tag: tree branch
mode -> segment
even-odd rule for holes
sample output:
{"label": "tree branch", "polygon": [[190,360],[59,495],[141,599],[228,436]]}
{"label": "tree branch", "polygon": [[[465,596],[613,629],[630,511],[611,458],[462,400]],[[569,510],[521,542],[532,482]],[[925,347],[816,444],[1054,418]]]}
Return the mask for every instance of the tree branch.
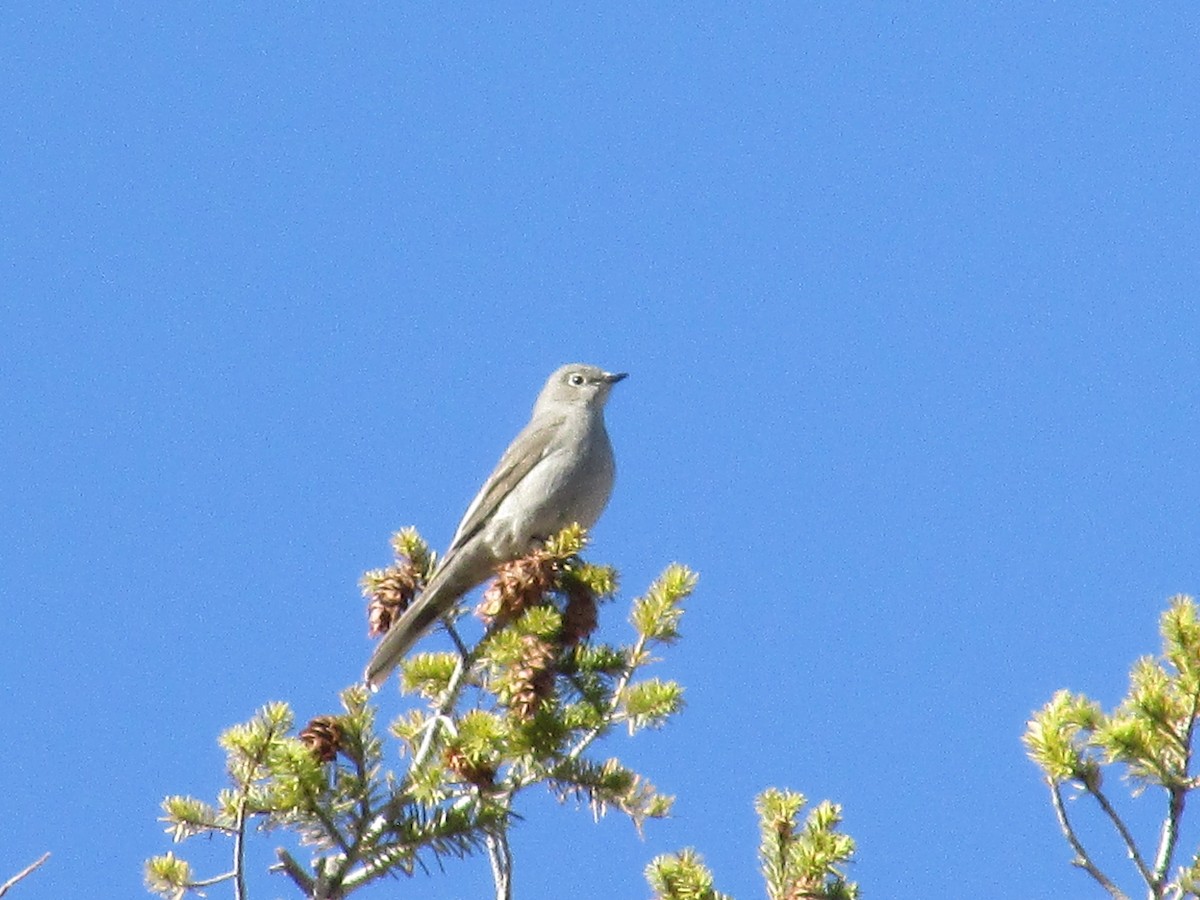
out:
{"label": "tree branch", "polygon": [[314,880],[285,848],[278,848],[276,852],[279,862],[271,869],[281,871],[289,877],[300,889],[307,896],[311,896],[315,885]]}
{"label": "tree branch", "polygon": [[1191,709],[1180,743],[1182,747],[1183,761],[1181,776],[1177,783],[1168,788],[1168,809],[1167,816],[1163,823],[1154,869],[1155,885],[1161,886],[1165,881],[1171,866],[1178,839],[1179,825],[1184,809],[1187,793],[1192,786],[1189,774],[1191,758],[1192,744],[1197,715],[1200,711],[1200,681],[1197,690],[1193,691]]}
{"label": "tree branch", "polygon": [[609,706],[599,723],[583,735],[567,755],[567,759],[575,759],[610,726],[622,700],[622,696],[636,670],[642,665],[641,661],[645,653],[648,638],[644,635],[640,635],[629,655],[629,660],[614,688]]}
{"label": "tree branch", "polygon": [[235,872],[231,870],[205,879],[190,881],[185,884],[188,890],[208,887],[235,879]]}
{"label": "tree branch", "polygon": [[238,804],[236,823],[236,833],[234,839],[234,886],[235,900],[246,900],[246,889],[244,873],[244,851],[247,799],[244,793]]}
{"label": "tree branch", "polygon": [[420,747],[414,757],[409,769],[410,778],[424,763],[432,748],[436,731],[440,725],[450,724],[449,715],[454,708],[464,685],[467,672],[474,661],[474,653],[467,648],[451,624],[447,622],[445,626],[460,654],[455,669],[447,686],[445,695],[428,725]]}
{"label": "tree branch", "polygon": [[1174,786],[1168,789],[1169,801],[1167,816],[1163,823],[1154,869],[1155,882],[1151,882],[1151,887],[1160,889],[1168,873],[1178,839],[1179,823],[1183,813],[1186,799],[1186,788],[1182,786]]}
{"label": "tree branch", "polygon": [[1137,868],[1139,873],[1146,882],[1149,887],[1153,888],[1157,882],[1144,860],[1132,835],[1123,821],[1104,793],[1098,788],[1084,786],[1097,801],[1114,826],[1126,847],[1129,856]]}
{"label": "tree branch", "polygon": [[496,891],[496,900],[512,900],[512,888],[511,881],[513,862],[506,830],[490,831],[487,838],[487,847],[491,864]]}
{"label": "tree branch", "polygon": [[0,885],[0,897],[2,897],[14,886],[44,864],[50,856],[50,852],[46,852],[38,859],[16,874],[2,885]]}
{"label": "tree branch", "polygon": [[1066,839],[1076,855],[1071,864],[1086,870],[1115,900],[1129,900],[1128,896],[1121,891],[1093,862],[1076,835],[1067,815],[1059,783],[1048,776],[1046,781],[1050,789],[1053,804],[1060,827]]}

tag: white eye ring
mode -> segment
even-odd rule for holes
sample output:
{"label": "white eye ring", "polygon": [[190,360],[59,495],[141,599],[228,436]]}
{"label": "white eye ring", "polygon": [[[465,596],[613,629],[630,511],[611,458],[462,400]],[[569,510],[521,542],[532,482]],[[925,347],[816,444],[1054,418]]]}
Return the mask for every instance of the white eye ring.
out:
{"label": "white eye ring", "polygon": [[585,382],[584,376],[580,373],[576,372],[571,374],[568,379],[570,384],[577,387],[582,386]]}

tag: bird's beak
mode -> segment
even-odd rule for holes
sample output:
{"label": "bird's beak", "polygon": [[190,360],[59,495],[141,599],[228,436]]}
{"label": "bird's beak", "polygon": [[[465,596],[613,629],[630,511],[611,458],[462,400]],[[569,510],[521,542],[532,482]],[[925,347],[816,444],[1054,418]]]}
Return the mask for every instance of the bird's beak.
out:
{"label": "bird's beak", "polygon": [[604,373],[603,380],[609,384],[614,384],[628,377],[628,373],[623,372],[619,373]]}

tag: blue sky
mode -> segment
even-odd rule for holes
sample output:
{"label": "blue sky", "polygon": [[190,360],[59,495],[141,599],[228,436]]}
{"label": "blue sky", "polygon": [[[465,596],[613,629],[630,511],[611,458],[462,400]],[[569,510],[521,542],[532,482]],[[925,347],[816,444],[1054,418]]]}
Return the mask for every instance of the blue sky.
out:
{"label": "blue sky", "polygon": [[[420,3],[322,8],[290,4],[17,4],[1,13],[0,95],[7,125],[0,133],[0,343],[0,581],[6,649],[0,660],[8,751],[0,776],[0,880],[49,849],[55,855],[13,897],[141,896],[141,860],[170,848],[155,816],[165,793],[213,794],[222,782],[217,733],[271,699],[289,700],[303,718],[329,711],[369,655],[357,577],[388,560],[388,534],[409,523],[442,546],[553,367],[576,359],[631,372],[608,406],[620,477],[591,555],[621,568],[628,598],[676,559],[702,573],[681,641],[658,672],[686,684],[689,708],[669,729],[608,746],[679,798],[675,818],[645,831],[535,798],[515,836],[517,897],[644,898],[643,865],[658,853],[695,845],[736,897],[761,897],[752,796],[770,784],[841,802],[860,853],[853,875],[874,898],[1097,896],[1069,861],[1040,782],[1019,741],[1027,716],[1063,686],[1115,703],[1132,660],[1157,649],[1156,619],[1172,593],[1200,593],[1197,442],[1200,249],[1200,14],[1194,4],[608,3],[456,10]],[[483,859],[361,896],[484,897]],[[292,896],[283,880],[262,875],[253,896]],[[605,634],[624,635],[623,609],[608,607]],[[275,845],[269,837],[254,852],[261,870]]]}

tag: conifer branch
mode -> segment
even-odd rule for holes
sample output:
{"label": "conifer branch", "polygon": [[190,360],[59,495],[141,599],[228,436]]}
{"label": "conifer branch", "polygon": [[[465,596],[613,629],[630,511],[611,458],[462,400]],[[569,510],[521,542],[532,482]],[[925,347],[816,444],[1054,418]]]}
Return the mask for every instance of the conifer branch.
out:
{"label": "conifer branch", "polygon": [[294,858],[287,849],[282,847],[277,849],[276,854],[279,861],[271,870],[276,871],[281,871],[291,879],[303,893],[305,897],[311,897],[314,891],[315,881]]}
{"label": "conifer branch", "polygon": [[1148,886],[1152,887],[1157,883],[1154,876],[1148,867],[1133,837],[1125,823],[1101,789],[1085,783],[1085,789],[1093,796],[1113,825],[1126,848],[1129,857]]}
{"label": "conifer branch", "polygon": [[42,856],[26,867],[0,886],[0,897],[3,897],[11,888],[24,879],[44,864],[50,857],[50,852],[46,852]]}
{"label": "conifer branch", "polygon": [[436,734],[440,727],[453,727],[450,714],[455,707],[465,683],[465,676],[473,660],[472,655],[460,641],[452,626],[447,625],[447,629],[454,635],[455,642],[459,649],[460,655],[442,701],[428,723],[419,748],[409,768],[409,781],[424,764],[433,746]]}
{"label": "conifer branch", "polygon": [[207,878],[187,882],[187,888],[190,890],[208,887],[233,880],[234,876],[233,869],[232,870]]}
{"label": "conifer branch", "polygon": [[[1061,786],[1068,781],[1080,783],[1112,825],[1151,898],[1200,897],[1200,856],[1173,874],[1188,793],[1200,785],[1200,778],[1190,772],[1198,716],[1200,712],[1200,608],[1191,597],[1177,594],[1159,620],[1163,647],[1161,657],[1142,656],[1131,668],[1129,692],[1113,712],[1106,713],[1088,697],[1061,690],[1029,721],[1024,740],[1029,756],[1043,771],[1061,830],[1075,854],[1073,864],[1085,870],[1113,896],[1123,896],[1089,858],[1067,816]],[[1135,794],[1148,785],[1163,789],[1167,800],[1152,859],[1149,839],[1140,848],[1134,835],[1101,788],[1104,765],[1122,764],[1126,778],[1134,782]]]}
{"label": "conifer branch", "polygon": [[458,658],[441,701],[426,724],[421,743],[410,764],[406,780],[410,783],[424,764],[433,748],[437,731],[442,727],[448,727],[452,732],[453,724],[450,715],[456,706],[462,691],[466,684],[466,675],[474,663],[478,648],[474,652],[468,648],[452,623],[445,621],[444,626],[456,648]]}
{"label": "conifer branch", "polygon": [[[248,900],[245,871],[250,819],[261,817],[263,830],[283,830],[311,849],[311,859],[302,861],[280,846],[270,871],[284,874],[307,900],[342,900],[365,884],[385,876],[408,875],[451,857],[488,854],[498,900],[511,900],[513,861],[508,832],[516,793],[539,782],[557,795],[587,799],[597,813],[610,806],[627,814],[638,828],[645,819],[665,816],[672,800],[614,758],[596,764],[583,753],[619,721],[629,721],[632,730],[660,725],[679,710],[681,689],[672,682],[652,681],[630,687],[633,674],[649,662],[649,648],[676,640],[682,599],[689,594],[696,578],[682,566],[672,565],[634,606],[635,639],[622,648],[583,643],[596,626],[596,602],[615,593],[616,570],[580,561],[583,532],[574,527],[497,576],[499,586],[485,600],[497,610],[480,613],[488,627],[481,639],[468,648],[452,625],[446,626],[457,653],[421,654],[405,663],[403,690],[424,695],[427,704],[400,717],[390,729],[413,753],[406,770],[387,771],[369,697],[358,685],[341,692],[342,713],[316,716],[297,732],[294,712],[286,702],[267,703],[249,720],[221,733],[230,784],[213,803],[174,794],[164,800],[164,821],[177,842],[206,833],[232,838],[233,869],[204,881],[195,880],[188,862],[170,853],[146,861],[145,884],[155,894],[175,900],[207,886],[230,882],[234,900]],[[406,532],[397,552],[412,571],[367,574],[372,630],[397,612],[390,606],[423,577],[417,535]]]}
{"label": "conifer branch", "polygon": [[496,900],[512,900],[512,888],[511,881],[513,862],[510,845],[505,830],[496,830],[488,833],[487,840],[487,848],[492,870],[496,893]]}
{"label": "conifer branch", "polygon": [[1168,873],[1178,840],[1179,823],[1184,810],[1187,790],[1182,786],[1173,786],[1168,791],[1168,811],[1163,823],[1155,862],[1153,880],[1148,882],[1152,889],[1160,889]]}
{"label": "conifer branch", "polygon": [[1047,776],[1046,781],[1049,787],[1054,808],[1061,830],[1075,854],[1072,864],[1086,871],[1116,900],[1129,900],[1128,896],[1118,889],[1114,883],[1093,862],[1077,836],[1066,812],[1059,782]]}
{"label": "conifer branch", "polygon": [[352,853],[350,843],[330,816],[319,798],[307,793],[307,798],[309,802],[307,811],[317,820],[325,834],[337,847],[342,857],[348,859]]}
{"label": "conifer branch", "polygon": [[244,848],[247,802],[247,798],[244,793],[239,799],[236,819],[234,841],[234,866],[233,873],[235,900],[246,900],[246,889],[244,873],[244,863],[245,857]]}
{"label": "conifer branch", "polygon": [[568,761],[576,759],[600,736],[611,726],[614,717],[620,707],[624,693],[644,657],[649,638],[644,634],[639,634],[637,641],[628,655],[626,664],[614,687],[608,707],[598,723],[590,729],[581,737],[567,754]]}
{"label": "conifer branch", "polygon": [[1179,783],[1171,785],[1168,790],[1168,811],[1164,821],[1154,868],[1154,881],[1151,885],[1161,885],[1165,880],[1170,869],[1178,839],[1179,825],[1185,806],[1187,793],[1191,786],[1192,779],[1189,775],[1193,741],[1197,716],[1200,712],[1200,680],[1198,680],[1196,689],[1192,691],[1190,712],[1188,716],[1181,741],[1183,756],[1183,766]]}

